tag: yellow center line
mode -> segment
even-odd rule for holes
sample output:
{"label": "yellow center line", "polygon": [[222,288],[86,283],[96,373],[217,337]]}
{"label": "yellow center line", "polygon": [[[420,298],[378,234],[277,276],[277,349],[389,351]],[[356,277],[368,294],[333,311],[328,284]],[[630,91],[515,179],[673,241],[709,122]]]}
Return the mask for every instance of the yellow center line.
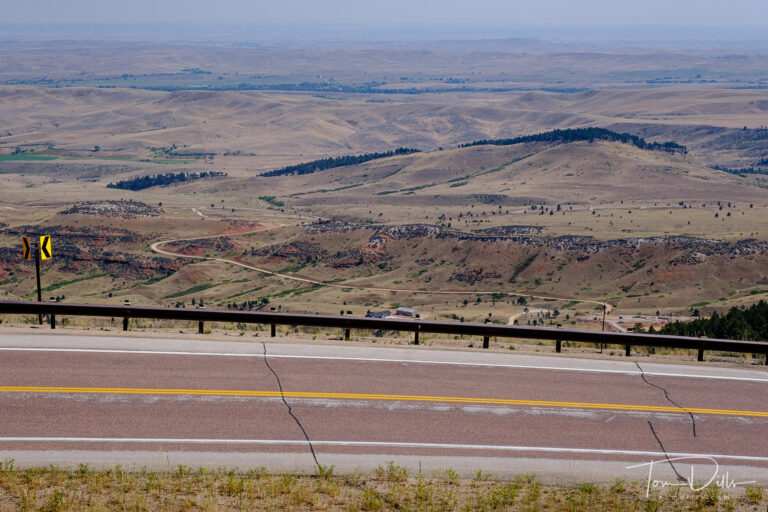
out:
{"label": "yellow center line", "polygon": [[60,393],[178,395],[209,396],[258,397],[316,398],[331,399],[377,400],[483,404],[602,409],[653,412],[688,413],[738,416],[768,417],[768,412],[701,408],[683,408],[664,406],[555,401],[487,398],[405,395],[346,393],[316,392],[290,392],[247,390],[164,389],[160,388],[118,388],[70,387],[9,386],[0,386],[0,393]]}

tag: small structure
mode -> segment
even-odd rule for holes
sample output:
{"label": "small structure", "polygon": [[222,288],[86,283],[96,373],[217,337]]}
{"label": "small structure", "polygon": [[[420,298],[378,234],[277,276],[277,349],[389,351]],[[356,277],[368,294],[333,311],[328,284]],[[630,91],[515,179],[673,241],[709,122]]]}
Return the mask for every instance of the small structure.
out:
{"label": "small structure", "polygon": [[403,307],[398,307],[395,314],[397,316],[401,316],[419,318],[420,314],[419,310],[413,308]]}
{"label": "small structure", "polygon": [[391,311],[387,310],[383,311],[369,311],[366,313],[366,317],[369,318],[385,318],[391,316]]}

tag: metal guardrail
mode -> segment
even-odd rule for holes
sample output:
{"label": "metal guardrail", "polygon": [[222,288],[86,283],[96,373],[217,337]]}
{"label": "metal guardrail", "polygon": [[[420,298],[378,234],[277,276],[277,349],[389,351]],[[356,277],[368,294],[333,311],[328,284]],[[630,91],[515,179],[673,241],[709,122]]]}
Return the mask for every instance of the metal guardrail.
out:
{"label": "metal guardrail", "polygon": [[276,336],[276,325],[305,326],[345,329],[345,339],[350,339],[350,329],[402,331],[414,333],[414,343],[418,345],[420,333],[429,333],[483,337],[483,348],[488,348],[491,337],[528,339],[535,340],[555,340],[557,353],[561,351],[562,342],[580,342],[624,346],[628,356],[632,346],[661,347],[697,350],[699,362],[703,360],[704,351],[715,351],[758,354],[765,354],[768,365],[768,342],[717,339],[631,333],[619,333],[571,329],[492,324],[427,321],[416,319],[387,319],[355,317],[332,315],[256,312],[120,305],[100,305],[34,302],[30,301],[0,301],[0,314],[24,314],[49,315],[51,328],[56,329],[56,316],[87,316],[123,318],[123,330],[128,330],[130,318],[178,320],[198,322],[199,333],[203,333],[204,322],[220,322],[266,324],[271,325],[271,336]]}

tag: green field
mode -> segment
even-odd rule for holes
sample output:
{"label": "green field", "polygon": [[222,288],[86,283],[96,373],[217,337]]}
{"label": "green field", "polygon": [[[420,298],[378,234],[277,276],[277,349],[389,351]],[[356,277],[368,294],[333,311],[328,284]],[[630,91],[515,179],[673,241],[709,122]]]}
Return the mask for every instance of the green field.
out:
{"label": "green field", "polygon": [[0,162],[9,161],[47,161],[55,159],[59,157],[53,156],[32,155],[24,154],[9,154],[5,155],[0,155]]}

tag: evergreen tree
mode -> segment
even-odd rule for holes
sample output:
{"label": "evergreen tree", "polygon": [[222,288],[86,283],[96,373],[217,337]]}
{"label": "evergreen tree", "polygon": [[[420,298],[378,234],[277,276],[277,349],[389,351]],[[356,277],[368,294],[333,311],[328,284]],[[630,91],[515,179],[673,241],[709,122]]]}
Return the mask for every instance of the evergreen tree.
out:
{"label": "evergreen tree", "polygon": [[716,312],[709,318],[700,318],[690,322],[676,322],[665,325],[659,332],[663,334],[686,336],[758,341],[768,341],[768,302],[762,300],[746,309],[734,307],[722,316]]}

